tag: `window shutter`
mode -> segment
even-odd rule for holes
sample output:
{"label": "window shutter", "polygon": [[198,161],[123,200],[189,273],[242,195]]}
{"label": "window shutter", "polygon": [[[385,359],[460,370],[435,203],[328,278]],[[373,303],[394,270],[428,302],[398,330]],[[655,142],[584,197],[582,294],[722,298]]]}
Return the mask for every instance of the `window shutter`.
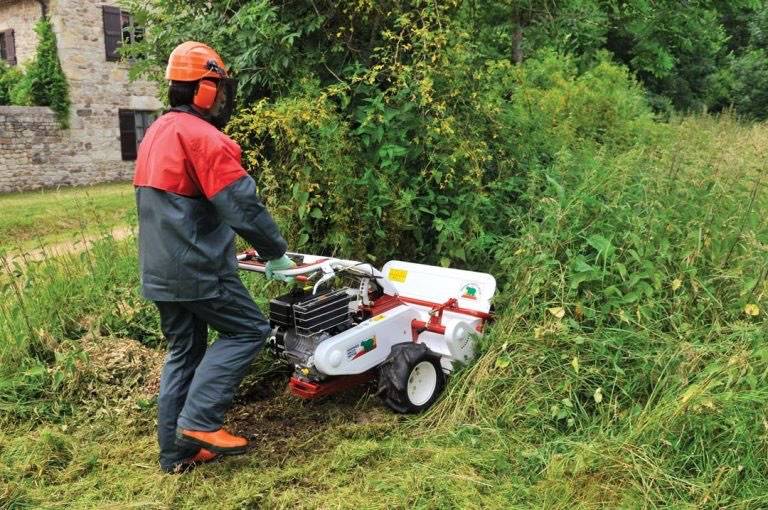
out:
{"label": "window shutter", "polygon": [[117,50],[122,40],[122,35],[121,12],[119,7],[106,6],[102,6],[103,12],[103,20],[106,60],[109,61],[119,61],[119,56]]}
{"label": "window shutter", "polygon": [[14,30],[10,29],[2,33],[5,39],[6,55],[6,61],[11,65],[16,65],[17,63],[16,55],[15,50],[15,43]]}
{"label": "window shutter", "polygon": [[137,145],[135,125],[135,118],[133,110],[119,110],[120,137],[121,145],[121,153],[123,161],[132,161],[136,159],[137,155]]}

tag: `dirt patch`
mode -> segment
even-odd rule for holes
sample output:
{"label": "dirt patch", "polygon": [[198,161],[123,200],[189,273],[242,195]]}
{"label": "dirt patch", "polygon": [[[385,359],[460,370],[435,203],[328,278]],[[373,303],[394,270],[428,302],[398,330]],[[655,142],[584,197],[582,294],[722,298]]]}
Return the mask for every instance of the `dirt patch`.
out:
{"label": "dirt patch", "polygon": [[[306,400],[291,395],[287,389],[291,371],[278,360],[262,359],[240,387],[226,419],[225,426],[231,432],[248,437],[259,456],[277,464],[296,456],[324,450],[330,442],[321,439],[325,434],[361,424],[366,430],[380,427],[397,421],[398,417],[384,407],[375,396],[375,383],[369,383],[350,389],[335,395],[314,400]],[[111,411],[120,414],[137,412],[152,423],[154,417],[135,407],[138,401],[149,401],[157,397],[164,358],[164,351],[147,347],[134,340],[118,338],[94,338],[83,342],[83,349],[88,355],[88,361],[82,368],[88,379],[86,395],[110,401]]]}
{"label": "dirt patch", "polygon": [[248,437],[252,442],[253,448],[258,450],[260,455],[271,457],[276,460],[291,458],[298,454],[305,454],[322,450],[325,443],[319,439],[331,429],[354,424],[369,424],[390,422],[397,419],[383,408],[374,394],[375,388],[371,383],[356,387],[335,395],[314,400],[306,400],[291,395],[287,389],[289,374],[283,373],[266,380],[245,382],[228,416],[226,426],[233,432]]}

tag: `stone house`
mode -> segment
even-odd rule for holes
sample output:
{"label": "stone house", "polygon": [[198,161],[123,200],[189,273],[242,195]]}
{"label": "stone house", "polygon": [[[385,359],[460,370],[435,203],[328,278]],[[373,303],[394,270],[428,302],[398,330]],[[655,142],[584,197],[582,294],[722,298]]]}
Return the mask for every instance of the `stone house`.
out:
{"label": "stone house", "polygon": [[117,48],[122,44],[142,36],[141,28],[134,26],[132,17],[113,3],[96,0],[0,0],[0,55],[8,64],[22,66],[33,58],[36,50],[37,37],[33,26],[44,14],[50,17],[57,39],[59,58],[68,83],[71,102],[70,129],[62,130],[56,126],[53,113],[48,108],[0,106],[0,192],[64,185],[73,185],[129,179],[132,175],[137,146],[149,124],[159,113],[161,105],[156,96],[156,85],[146,81],[128,81],[128,64],[120,61]]}

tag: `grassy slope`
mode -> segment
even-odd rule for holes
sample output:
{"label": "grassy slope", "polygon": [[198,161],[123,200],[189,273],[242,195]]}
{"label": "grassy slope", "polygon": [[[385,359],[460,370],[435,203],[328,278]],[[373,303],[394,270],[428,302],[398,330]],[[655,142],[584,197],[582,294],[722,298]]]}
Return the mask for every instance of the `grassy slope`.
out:
{"label": "grassy slope", "polygon": [[[321,402],[299,402],[280,392],[286,376],[264,360],[256,366],[230,418],[231,427],[256,437],[256,452],[179,477],[161,475],[156,468],[152,400],[161,355],[126,338],[153,344],[159,340],[154,312],[135,296],[135,257],[130,243],[99,247],[92,253],[70,258],[66,269],[49,263],[31,269],[30,279],[49,283],[25,288],[28,320],[40,331],[28,336],[17,308],[3,304],[0,329],[13,347],[0,352],[0,407],[10,418],[0,434],[0,507],[102,507],[110,504],[146,508],[500,508],[519,507],[558,508],[765,508],[768,504],[768,380],[765,311],[755,318],[742,313],[745,304],[766,305],[766,193],[756,184],[768,144],[768,130],[700,117],[671,130],[667,145],[593,163],[595,169],[566,184],[570,162],[564,162],[560,189],[540,202],[554,212],[534,222],[521,240],[502,301],[504,311],[484,344],[487,352],[452,383],[443,401],[424,418],[401,418],[384,411],[365,389]],[[647,260],[666,249],[673,250],[653,299],[623,300],[621,307],[598,309],[589,298],[607,285],[598,280],[574,302],[567,291],[571,274],[547,256],[592,233],[615,231],[615,241],[626,233],[648,246]],[[661,232],[673,232],[677,249],[655,244]],[[707,259],[712,253],[727,254],[736,242],[729,264]],[[603,282],[609,281],[612,259],[604,258]],[[584,195],[603,206],[596,217]],[[250,281],[259,295],[275,291]],[[744,293],[724,294],[733,282]],[[45,365],[25,355],[30,348]],[[567,314],[558,320],[558,306]]]}
{"label": "grassy slope", "polygon": [[77,240],[82,231],[87,235],[125,223],[133,212],[134,204],[133,187],[127,183],[113,183],[93,186],[8,194],[0,194],[0,210],[4,211],[0,217],[0,250],[19,251],[60,242]]}

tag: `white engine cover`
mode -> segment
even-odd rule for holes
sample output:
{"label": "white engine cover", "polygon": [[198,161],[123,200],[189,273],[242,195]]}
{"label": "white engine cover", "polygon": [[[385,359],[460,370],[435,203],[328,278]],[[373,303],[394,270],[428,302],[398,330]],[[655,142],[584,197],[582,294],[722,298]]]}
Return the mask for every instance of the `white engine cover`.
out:
{"label": "white engine cover", "polygon": [[452,298],[457,299],[459,307],[487,313],[491,306],[491,301],[496,289],[496,282],[494,277],[489,274],[470,271],[432,266],[394,260],[386,263],[382,271],[386,280],[392,284],[400,295],[441,304]]}
{"label": "white engine cover", "polygon": [[399,305],[329,339],[322,342],[314,352],[314,365],[321,372],[328,375],[350,375],[362,373],[381,364],[388,356],[393,345],[399,343],[412,341],[411,322],[421,317],[419,311],[413,307],[406,305]]}

